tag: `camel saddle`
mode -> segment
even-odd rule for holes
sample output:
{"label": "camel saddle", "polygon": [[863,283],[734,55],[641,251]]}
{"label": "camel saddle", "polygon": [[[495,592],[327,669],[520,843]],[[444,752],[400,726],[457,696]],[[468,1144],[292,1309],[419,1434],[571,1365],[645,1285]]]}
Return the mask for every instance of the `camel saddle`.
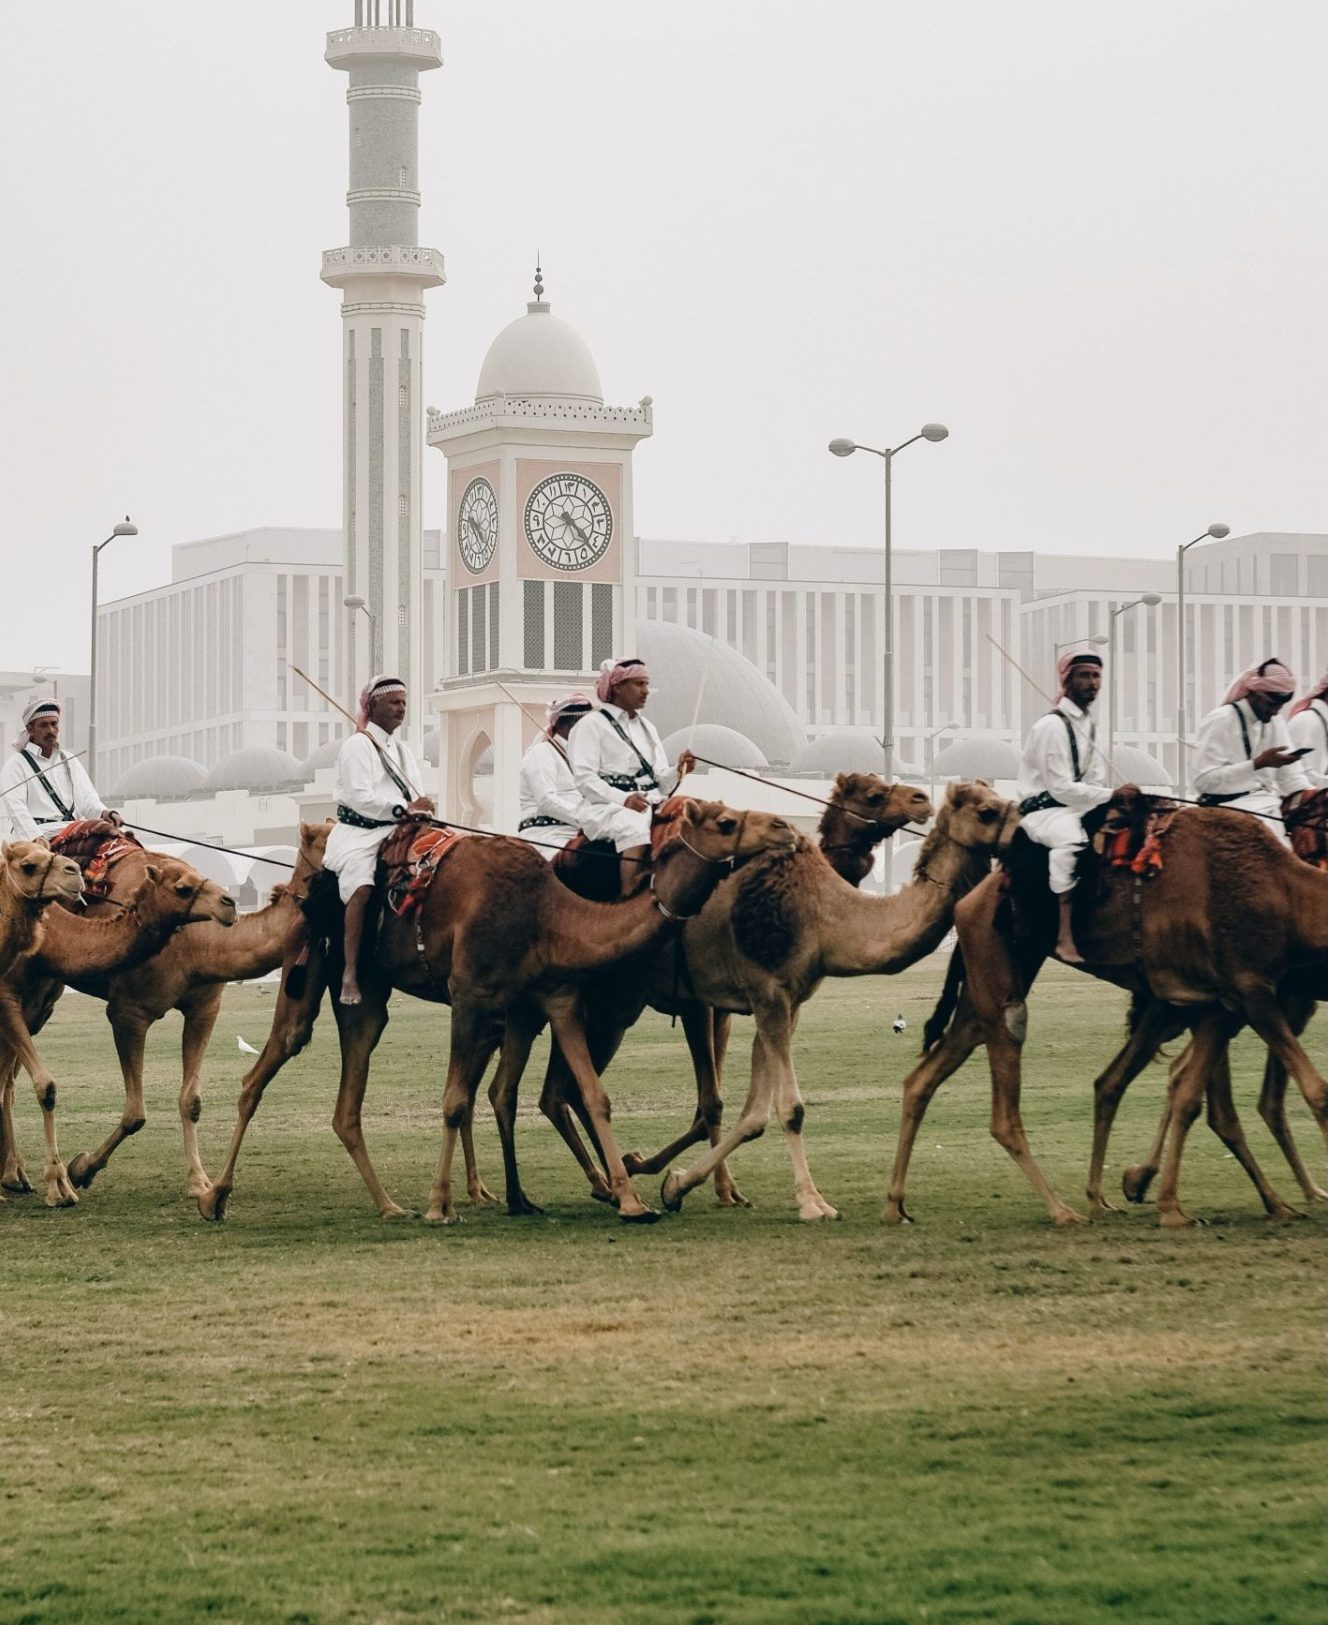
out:
{"label": "camel saddle", "polygon": [[1178,804],[1168,799],[1130,790],[1117,792],[1106,806],[1100,821],[1091,834],[1092,849],[1105,868],[1128,871],[1146,879],[1160,872],[1164,865],[1162,841],[1178,809]]}
{"label": "camel saddle", "polygon": [[[579,830],[552,858],[551,867],[559,880],[583,899],[601,902],[614,902],[620,897],[620,867],[616,850],[611,842],[590,840]],[[652,856],[657,853],[663,842],[672,832],[689,798],[675,794],[653,809],[651,829]]]}
{"label": "camel saddle", "polygon": [[1284,798],[1282,809],[1285,825],[1293,851],[1297,857],[1319,869],[1328,870],[1328,789],[1319,789],[1301,797],[1294,805]]}
{"label": "camel saddle", "polygon": [[95,898],[108,896],[111,884],[110,870],[122,858],[132,851],[143,849],[140,841],[130,832],[104,819],[76,820],[51,838],[48,844],[53,852],[77,862],[83,874],[86,895]]}
{"label": "camel saddle", "polygon": [[460,832],[447,828],[423,826],[412,820],[405,820],[384,841],[380,850],[380,864],[384,873],[384,887],[387,904],[398,917],[409,918],[418,911],[440,863],[462,837]]}

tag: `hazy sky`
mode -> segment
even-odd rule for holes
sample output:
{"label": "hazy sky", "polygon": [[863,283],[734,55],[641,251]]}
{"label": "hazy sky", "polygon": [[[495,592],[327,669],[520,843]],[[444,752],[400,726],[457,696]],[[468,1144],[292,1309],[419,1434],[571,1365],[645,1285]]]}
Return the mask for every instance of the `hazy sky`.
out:
{"label": "hazy sky", "polygon": [[[449,285],[427,295],[426,402],[446,410],[470,403],[487,344],[525,306],[538,247],[553,308],[587,336],[613,405],[654,396],[656,434],[636,452],[638,533],[689,539],[875,543],[882,518],[877,460],[830,458],[827,440],[900,441],[934,417],[952,429],[946,444],[911,446],[896,466],[895,544],[1163,555],[1217,518],[1243,530],[1328,530],[1324,491],[1328,352],[1324,122],[1328,10],[1319,0],[908,0],[678,0],[656,5],[609,0],[416,0],[416,22],[441,32],[445,68],[423,76],[421,241],[445,253]],[[6,86],[0,109],[5,235],[0,278],[7,329],[0,406],[8,478],[0,531],[11,587],[0,598],[0,669],[45,663],[86,670],[88,551],[127,510],[143,532],[103,554],[104,599],[166,580],[171,543],[256,525],[340,525],[340,295],[319,283],[320,251],[346,242],[346,78],[323,64],[323,32],[353,21],[353,0],[49,0],[5,6]],[[425,523],[443,524],[444,461],[425,453]]]}

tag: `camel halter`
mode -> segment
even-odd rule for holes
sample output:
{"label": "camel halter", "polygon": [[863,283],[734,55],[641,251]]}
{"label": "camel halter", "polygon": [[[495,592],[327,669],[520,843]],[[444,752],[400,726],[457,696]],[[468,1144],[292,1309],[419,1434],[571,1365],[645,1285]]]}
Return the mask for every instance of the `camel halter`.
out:
{"label": "camel halter", "polygon": [[15,881],[9,865],[5,865],[6,877],[14,894],[22,901],[31,905],[42,905],[54,899],[45,897],[46,883],[49,877],[57,855],[50,853],[43,871],[37,892],[31,895],[22,892]]}
{"label": "camel halter", "polygon": [[[678,842],[702,862],[712,867],[735,870],[737,861],[737,850],[741,844],[749,809],[740,813],[738,827],[734,835],[734,851],[725,857],[711,858],[697,849],[679,829],[675,837]],[[658,895],[655,884],[657,870],[653,868],[649,880],[649,890],[655,906],[666,920],[684,922],[696,918],[698,914],[682,914],[669,908]]]}
{"label": "camel halter", "polygon": [[[865,816],[838,802],[797,789],[780,781],[767,778],[705,757],[693,751],[695,760],[766,786],[772,786],[788,794],[817,803],[828,808],[832,808],[865,825],[878,827],[882,820]],[[897,788],[898,781],[888,788]]]}

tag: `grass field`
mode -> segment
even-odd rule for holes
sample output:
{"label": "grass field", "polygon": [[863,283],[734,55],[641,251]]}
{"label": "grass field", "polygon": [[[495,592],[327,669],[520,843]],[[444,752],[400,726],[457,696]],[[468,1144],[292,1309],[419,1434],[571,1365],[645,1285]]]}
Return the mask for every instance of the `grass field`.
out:
{"label": "grass field", "polygon": [[[330,1023],[273,1087],[251,1133],[226,1225],[207,1227],[184,1196],[176,1107],[178,1020],[159,1026],[149,1052],[149,1121],[73,1211],[46,1212],[33,1197],[0,1206],[6,1248],[2,1620],[845,1622],[1321,1621],[1324,1613],[1324,1217],[1271,1227],[1245,1177],[1202,1124],[1192,1134],[1183,1195],[1206,1228],[1163,1233],[1147,1209],[1066,1232],[1053,1229],[1025,1181],[987,1134],[988,1075],[981,1056],[940,1091],[921,1136],[910,1183],[911,1229],[878,1224],[904,1076],[941,977],[939,959],[895,980],[828,985],[807,1009],[797,1041],[813,1173],[845,1221],[808,1227],[794,1220],[788,1160],[778,1128],[740,1154],[734,1169],[755,1210],[719,1211],[705,1188],[658,1226],[629,1229],[585,1197],[579,1174],[528,1096],[519,1127],[527,1189],[547,1214],[523,1221],[486,1209],[452,1230],[380,1222],[330,1126],[336,1051]],[[1120,996],[1053,966],[1035,994],[1024,1112],[1043,1169],[1081,1206],[1093,1075],[1123,1031]],[[397,1200],[423,1207],[438,1143],[445,1013],[402,1000],[382,1045],[365,1119],[371,1152]],[[43,1040],[59,1089],[65,1155],[99,1141],[119,1112],[118,1078],[100,1005],[67,997]],[[690,1083],[681,1032],[649,1016],[608,1078],[624,1145],[653,1147],[687,1119]],[[243,1064],[234,1036],[262,1042],[271,992],[230,989],[211,1059],[202,1143],[210,1167],[221,1161]],[[1113,1150],[1111,1182],[1150,1140],[1164,1075],[1153,1067],[1127,1096]],[[1260,1053],[1241,1041],[1236,1092],[1256,1154],[1289,1200],[1298,1194],[1254,1111]],[[23,1091],[19,1133],[31,1167],[41,1161],[36,1106]],[[477,1139],[491,1187],[502,1173],[487,1107]],[[748,1023],[738,1023],[729,1094],[740,1093]],[[1299,1103],[1294,1124],[1314,1167],[1323,1155]]]}

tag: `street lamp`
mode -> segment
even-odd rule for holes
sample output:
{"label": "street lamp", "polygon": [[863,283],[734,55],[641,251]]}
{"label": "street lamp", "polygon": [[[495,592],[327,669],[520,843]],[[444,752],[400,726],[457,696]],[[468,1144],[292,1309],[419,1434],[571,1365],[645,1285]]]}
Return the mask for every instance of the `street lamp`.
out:
{"label": "street lamp", "polygon": [[[883,656],[883,728],[884,776],[887,783],[894,783],[894,738],[892,551],[892,461],[897,452],[921,439],[937,444],[949,436],[948,428],[941,423],[925,423],[918,432],[898,446],[879,449],[859,444],[850,439],[839,437],[829,443],[829,452],[838,457],[848,457],[860,449],[882,458],[884,465],[884,633]],[[892,883],[892,846],[885,843],[885,888],[888,894]]]}
{"label": "street lamp", "polygon": [[369,664],[371,671],[377,663],[376,639],[377,635],[377,619],[374,613],[368,606],[366,599],[361,594],[351,594],[343,597],[343,605],[353,612],[362,611],[368,619],[370,626],[370,639]]}
{"label": "street lamp", "polygon": [[1108,667],[1109,711],[1108,749],[1108,762],[1110,763],[1114,754],[1116,727],[1116,619],[1127,611],[1140,605],[1153,609],[1161,602],[1161,596],[1151,591],[1112,610],[1109,614],[1110,643]]}
{"label": "street lamp", "polygon": [[97,654],[99,557],[101,550],[117,537],[138,535],[138,530],[126,514],[124,521],[115,524],[111,533],[103,542],[94,545],[92,549],[90,667],[87,768],[89,776],[95,785],[97,734]]}
{"label": "street lamp", "polygon": [[1180,794],[1184,796],[1188,778],[1186,756],[1186,675],[1184,596],[1185,553],[1193,546],[1208,539],[1223,539],[1229,535],[1229,526],[1223,523],[1213,523],[1199,536],[1177,547],[1177,724],[1177,762],[1176,783]]}
{"label": "street lamp", "polygon": [[1110,641],[1106,634],[1098,634],[1090,637],[1080,638],[1074,638],[1056,643],[1053,650],[1053,660],[1061,649],[1075,646],[1090,645],[1098,647],[1106,647]]}
{"label": "street lamp", "polygon": [[934,762],[935,758],[934,739],[944,732],[959,725],[953,720],[948,720],[927,734],[928,757],[929,787],[929,800],[935,805],[935,783]]}

